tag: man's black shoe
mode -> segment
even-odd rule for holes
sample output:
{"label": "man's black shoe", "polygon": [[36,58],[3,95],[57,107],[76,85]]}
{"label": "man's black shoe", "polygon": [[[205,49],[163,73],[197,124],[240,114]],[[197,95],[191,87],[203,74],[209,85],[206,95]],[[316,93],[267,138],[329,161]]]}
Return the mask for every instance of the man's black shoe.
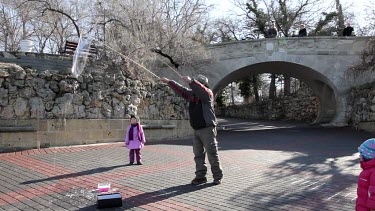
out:
{"label": "man's black shoe", "polygon": [[214,185],[218,185],[221,184],[221,179],[214,179],[213,183]]}
{"label": "man's black shoe", "polygon": [[197,185],[207,183],[207,178],[205,177],[201,177],[203,178],[194,178],[191,182],[192,185]]}

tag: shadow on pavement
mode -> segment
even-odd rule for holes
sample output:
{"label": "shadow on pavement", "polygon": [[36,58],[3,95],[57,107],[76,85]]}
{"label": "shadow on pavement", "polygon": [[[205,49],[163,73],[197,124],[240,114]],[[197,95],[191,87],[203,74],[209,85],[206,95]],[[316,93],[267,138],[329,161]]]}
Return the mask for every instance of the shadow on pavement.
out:
{"label": "shadow on pavement", "polygon": [[105,172],[118,168],[129,166],[128,164],[124,165],[119,165],[108,167],[102,167],[88,170],[74,173],[61,175],[53,177],[49,177],[49,178],[26,181],[19,184],[21,184],[26,185],[24,184],[29,184],[47,181],[50,181],[63,179],[81,176],[90,175],[97,173],[101,173]]}
{"label": "shadow on pavement", "polygon": [[[303,210],[336,210],[338,201],[341,205],[341,210],[352,210],[355,203],[355,190],[352,185],[357,183],[358,175],[350,171],[346,172],[346,168],[352,168],[359,165],[359,159],[348,160],[344,165],[335,162],[341,158],[331,158],[327,156],[314,157],[310,155],[298,155],[270,167],[271,173],[263,176],[269,180],[269,184],[260,183],[244,190],[229,199],[235,202],[242,196],[251,194],[251,198],[256,199],[255,205],[247,207],[250,210],[257,210],[256,207],[268,208],[269,210],[280,209],[284,210],[284,206],[291,205],[295,207],[298,206]],[[295,184],[288,188],[282,187],[278,187],[278,184],[288,183]],[[327,163],[327,167],[323,167],[318,165]],[[350,195],[347,190],[348,188],[352,189]],[[333,198],[341,194],[340,198]],[[330,160],[328,164],[326,159]]]}
{"label": "shadow on pavement", "polygon": [[[123,196],[123,207],[121,208],[117,208],[99,209],[102,210],[123,210],[124,208],[129,209],[153,203],[162,201],[170,198],[173,197],[192,192],[201,190],[202,189],[214,186],[214,185],[210,183],[206,183],[206,184],[195,186],[188,184],[180,185],[167,188],[152,192],[149,192],[126,198],[126,196]],[[78,209],[82,211],[96,210],[97,206],[96,205],[92,205],[84,208]]]}
{"label": "shadow on pavement", "polygon": [[[374,134],[362,131],[356,131],[350,128],[328,128],[312,127],[302,128],[296,127],[273,130],[239,131],[222,131],[219,136],[219,145],[221,151],[230,150],[255,150],[259,153],[270,151],[279,151],[288,152],[289,158],[274,162],[268,169],[269,174],[264,173],[264,179],[270,180],[268,184],[262,183],[253,186],[230,198],[235,201],[242,196],[249,195],[257,200],[254,204],[255,207],[266,207],[269,209],[277,209],[285,205],[298,205],[309,210],[334,210],[335,205],[340,201],[343,210],[352,210],[355,203],[356,194],[355,189],[357,182],[359,170],[359,160],[356,156],[358,146],[365,140],[374,136]],[[296,186],[289,189],[283,189],[283,185],[277,184],[284,184],[292,178],[298,178],[290,182]],[[248,210],[255,210],[257,209],[249,205]]]}

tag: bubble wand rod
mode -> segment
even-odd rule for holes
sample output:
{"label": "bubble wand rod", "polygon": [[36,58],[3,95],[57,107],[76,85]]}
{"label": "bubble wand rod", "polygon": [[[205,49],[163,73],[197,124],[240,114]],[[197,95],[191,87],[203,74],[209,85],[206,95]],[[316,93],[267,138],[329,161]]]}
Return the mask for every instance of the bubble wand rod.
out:
{"label": "bubble wand rod", "polygon": [[148,72],[152,75],[158,79],[160,79],[160,77],[155,74],[151,71],[149,70],[145,67],[129,57],[123,54],[115,49],[111,47],[110,46],[103,43],[103,45],[105,45],[105,46],[121,56],[126,59],[132,62]]}

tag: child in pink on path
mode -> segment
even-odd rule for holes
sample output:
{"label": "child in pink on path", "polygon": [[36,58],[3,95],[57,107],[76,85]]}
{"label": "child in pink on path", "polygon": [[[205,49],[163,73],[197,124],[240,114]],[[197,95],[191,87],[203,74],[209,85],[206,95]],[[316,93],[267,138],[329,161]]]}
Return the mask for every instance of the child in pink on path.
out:
{"label": "child in pink on path", "polygon": [[363,170],[362,171],[359,176],[358,183],[357,194],[356,207],[356,211],[366,211],[375,210],[375,152],[375,139],[373,138],[367,140],[363,143],[362,143],[358,149],[360,154],[360,165]]}
{"label": "child in pink on path", "polygon": [[141,149],[144,147],[144,143],[146,142],[142,126],[139,123],[139,119],[135,116],[131,116],[130,119],[130,123],[132,123],[128,126],[126,135],[125,139],[125,143],[127,148],[130,149],[129,155],[129,159],[130,161],[129,165],[133,165],[134,163],[134,153],[136,156],[137,165],[142,165]]}

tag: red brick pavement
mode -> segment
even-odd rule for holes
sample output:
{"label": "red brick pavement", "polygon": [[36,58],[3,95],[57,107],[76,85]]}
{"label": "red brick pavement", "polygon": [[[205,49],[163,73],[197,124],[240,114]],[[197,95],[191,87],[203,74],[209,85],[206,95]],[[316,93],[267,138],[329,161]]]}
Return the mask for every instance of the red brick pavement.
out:
{"label": "red brick pavement", "polygon": [[[72,178],[63,179],[56,183],[49,185],[45,185],[34,188],[28,188],[12,192],[8,192],[0,194],[0,206],[23,201],[46,195],[65,192],[73,188],[84,188],[88,190],[92,190],[99,183],[106,180],[115,181],[120,178],[129,178],[152,173],[168,170],[179,167],[183,167],[188,165],[192,165],[192,161],[183,161],[185,162],[172,163],[160,165],[153,165],[139,172],[132,172],[118,171],[106,173],[102,173],[99,175],[85,175]],[[31,170],[47,176],[52,177],[77,173],[68,169],[47,163],[31,157],[28,155],[67,152],[78,152],[90,150],[98,150],[107,148],[116,147],[123,144],[109,144],[107,145],[74,147],[49,149],[32,150],[28,150],[12,153],[6,153],[0,154],[0,159],[22,168]],[[204,210],[197,207],[182,203],[170,199],[167,199],[156,202],[153,200],[148,204],[140,205],[139,207],[149,210],[175,209],[186,210]],[[112,187],[117,187],[123,195],[134,196],[146,193],[139,190],[116,184],[117,183],[112,182]],[[158,151],[158,149],[153,150],[151,146],[149,151]],[[159,151],[163,153],[167,153],[164,149]],[[154,198],[151,194],[148,198]],[[184,153],[179,153],[177,154],[181,155]],[[146,197],[142,203],[147,199]]]}
{"label": "red brick pavement", "polygon": [[[63,210],[70,209],[95,210],[95,199],[91,192],[99,182],[108,181],[123,194],[124,202],[123,209],[141,208],[148,210],[353,210],[356,196],[356,179],[360,170],[355,152],[360,138],[351,131],[305,130],[300,132],[297,129],[261,132],[221,133],[220,138],[220,155],[224,169],[224,184],[217,186],[206,185],[202,187],[192,187],[186,184],[193,178],[194,164],[190,141],[183,141],[175,145],[173,141],[159,144],[147,145],[143,150],[145,166],[125,166],[127,155],[122,143],[27,150],[21,152],[0,154],[0,167],[7,170],[0,174],[0,209],[38,209],[36,205],[46,208],[59,207]],[[51,153],[58,162],[51,161]],[[102,170],[102,166],[115,166]],[[76,193],[80,191],[84,192],[80,195]],[[97,159],[97,154],[102,159]]]}

